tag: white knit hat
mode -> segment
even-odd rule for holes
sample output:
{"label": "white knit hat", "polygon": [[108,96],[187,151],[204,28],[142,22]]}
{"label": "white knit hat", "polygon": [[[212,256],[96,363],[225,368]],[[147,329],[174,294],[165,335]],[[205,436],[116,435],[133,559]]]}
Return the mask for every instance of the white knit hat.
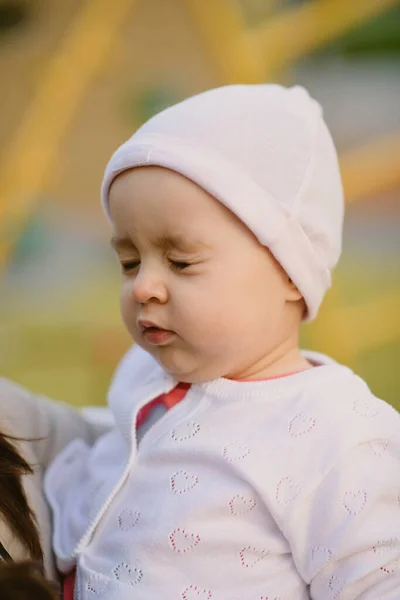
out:
{"label": "white knit hat", "polygon": [[226,86],[201,93],[165,110],[149,120],[125,143],[112,156],[106,169],[102,187],[102,203],[108,215],[108,195],[111,183],[118,174],[133,167],[158,165],[180,173],[200,186],[236,214],[274,255],[303,295],[307,308],[306,321],[314,318],[331,281],[330,272],[340,257],[343,214],[343,195],[336,151],[323,119],[321,106],[301,87],[285,88],[278,85],[259,84]]}

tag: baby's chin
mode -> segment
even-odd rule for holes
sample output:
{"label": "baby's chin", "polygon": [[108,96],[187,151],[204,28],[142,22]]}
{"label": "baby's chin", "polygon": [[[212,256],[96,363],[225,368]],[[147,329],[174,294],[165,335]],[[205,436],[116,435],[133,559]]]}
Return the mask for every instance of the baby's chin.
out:
{"label": "baby's chin", "polygon": [[167,360],[165,356],[160,356],[155,356],[155,357],[164,370],[175,380],[183,383],[194,384],[204,383],[221,377],[220,373],[216,373],[215,368],[204,366],[183,363]]}
{"label": "baby's chin", "polygon": [[160,361],[158,361],[166,372],[174,379],[182,383],[195,384],[203,383],[213,378],[201,373],[196,370],[192,371],[190,370],[173,367],[169,367],[169,368]]}
{"label": "baby's chin", "polygon": [[223,377],[225,372],[222,367],[218,364],[218,360],[214,357],[203,356],[198,350],[184,347],[180,344],[173,343],[162,346],[157,346],[144,344],[142,340],[135,341],[156,360],[167,374],[177,381],[184,383],[193,384],[203,383]]}

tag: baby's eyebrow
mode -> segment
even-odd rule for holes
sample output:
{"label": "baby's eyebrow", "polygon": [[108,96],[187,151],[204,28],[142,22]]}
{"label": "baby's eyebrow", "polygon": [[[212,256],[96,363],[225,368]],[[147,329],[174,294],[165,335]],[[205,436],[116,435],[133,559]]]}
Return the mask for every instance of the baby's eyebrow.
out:
{"label": "baby's eyebrow", "polygon": [[[182,234],[176,234],[172,235],[167,235],[161,236],[153,240],[153,244],[157,247],[163,250],[167,250],[173,248],[183,251],[203,250],[209,248],[205,243],[197,239],[190,238]],[[113,236],[110,241],[111,246],[115,251],[128,250],[135,247],[132,241],[129,237],[125,237]]]}
{"label": "baby's eyebrow", "polygon": [[133,244],[131,240],[127,237],[123,237],[113,236],[110,241],[110,244],[114,250],[119,250],[123,249],[132,248]]}
{"label": "baby's eyebrow", "polygon": [[190,238],[182,234],[176,234],[174,235],[162,236],[156,240],[156,245],[161,248],[166,249],[173,247],[179,250],[184,250],[203,249],[207,248],[207,245],[198,239]]}

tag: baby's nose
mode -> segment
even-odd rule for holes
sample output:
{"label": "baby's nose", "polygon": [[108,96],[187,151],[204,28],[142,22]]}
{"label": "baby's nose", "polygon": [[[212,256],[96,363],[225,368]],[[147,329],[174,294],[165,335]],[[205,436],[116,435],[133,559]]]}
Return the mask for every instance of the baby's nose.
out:
{"label": "baby's nose", "polygon": [[166,302],[168,296],[166,286],[161,279],[161,278],[149,273],[139,272],[132,285],[132,294],[136,303],[141,304],[145,304],[152,300],[155,300],[161,303]]}

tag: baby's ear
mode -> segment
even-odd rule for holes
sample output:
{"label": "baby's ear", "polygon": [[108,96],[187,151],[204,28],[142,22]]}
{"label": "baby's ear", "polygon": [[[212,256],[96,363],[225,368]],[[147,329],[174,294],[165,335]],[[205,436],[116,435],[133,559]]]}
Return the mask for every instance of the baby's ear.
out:
{"label": "baby's ear", "polygon": [[295,284],[289,276],[287,276],[287,282],[288,298],[287,296],[288,301],[298,301],[303,299],[301,292],[300,292]]}

